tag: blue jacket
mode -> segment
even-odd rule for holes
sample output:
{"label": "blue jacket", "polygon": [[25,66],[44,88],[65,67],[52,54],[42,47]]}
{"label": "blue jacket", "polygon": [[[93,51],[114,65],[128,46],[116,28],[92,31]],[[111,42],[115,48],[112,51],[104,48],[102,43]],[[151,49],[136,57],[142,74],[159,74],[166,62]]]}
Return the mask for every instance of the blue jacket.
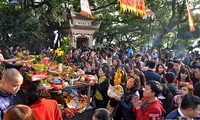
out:
{"label": "blue jacket", "polygon": [[0,91],[0,120],[3,120],[3,117],[6,110],[11,106],[17,104],[22,104],[22,102],[20,98],[18,97],[20,96],[9,94],[7,94]]}
{"label": "blue jacket", "polygon": [[174,110],[168,114],[165,118],[165,120],[178,119],[178,118],[180,115],[179,111],[177,110],[179,109],[176,109]]}
{"label": "blue jacket", "polygon": [[119,111],[117,110],[118,112],[115,114],[121,114],[121,115],[124,119],[125,120],[135,120],[136,118],[136,116],[132,109],[133,105],[131,102],[133,96],[136,96],[136,91],[128,91],[126,90],[124,85],[122,85],[124,89],[124,94],[123,98],[119,101],[119,104],[117,109],[119,109]]}
{"label": "blue jacket", "polygon": [[157,73],[155,73],[155,72],[151,70],[146,70],[148,71],[143,71],[144,75],[145,75],[146,81],[155,80],[159,82],[161,82],[161,76]]}

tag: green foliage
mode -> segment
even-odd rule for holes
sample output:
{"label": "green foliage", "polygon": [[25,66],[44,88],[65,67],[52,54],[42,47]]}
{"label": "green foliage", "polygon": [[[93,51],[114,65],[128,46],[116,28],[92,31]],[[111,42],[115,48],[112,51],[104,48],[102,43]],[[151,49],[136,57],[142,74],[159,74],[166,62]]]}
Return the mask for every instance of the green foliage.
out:
{"label": "green foliage", "polygon": [[[132,45],[136,48],[141,45],[146,45],[149,43],[158,43],[162,48],[166,47],[166,43],[171,47],[179,41],[190,43],[193,39],[199,37],[199,31],[198,24],[196,24],[197,30],[193,33],[188,33],[188,27],[182,27],[177,35],[177,25],[182,24],[187,24],[187,14],[185,4],[183,1],[177,0],[151,0],[145,1],[147,7],[151,9],[156,15],[152,18],[142,19],[142,18],[133,14],[125,13],[121,13],[119,4],[118,0],[89,0],[95,21],[93,23],[94,26],[99,26],[99,31],[95,32],[94,38],[97,42],[102,44],[106,42],[106,45],[115,44],[123,47]],[[59,34],[66,34],[62,29],[65,25],[69,23],[68,19],[71,18],[70,11],[80,12],[80,0],[47,0],[36,3],[35,0],[30,1],[24,0],[19,0],[20,4],[17,6],[13,6],[9,4],[7,0],[0,0],[0,45],[13,45],[19,43],[33,49],[33,48],[38,47],[39,50],[41,46],[53,46],[54,38],[54,31],[57,30]],[[195,3],[199,4],[197,0],[193,2],[192,6],[196,5]],[[195,18],[196,21],[200,19],[198,14]],[[65,35],[59,35],[58,41],[61,41],[61,36]]]}

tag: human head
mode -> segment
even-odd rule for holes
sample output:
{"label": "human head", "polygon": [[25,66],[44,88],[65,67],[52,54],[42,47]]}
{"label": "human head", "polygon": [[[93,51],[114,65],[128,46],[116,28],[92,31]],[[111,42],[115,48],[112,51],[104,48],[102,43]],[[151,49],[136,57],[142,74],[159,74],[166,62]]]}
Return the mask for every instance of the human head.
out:
{"label": "human head", "polygon": [[100,109],[96,109],[93,114],[92,119],[93,120],[112,120],[111,114],[110,113],[107,109],[103,108],[98,108]]}
{"label": "human head", "polygon": [[148,62],[148,67],[152,69],[155,67],[156,63],[155,61],[151,60]]}
{"label": "human head", "polygon": [[158,63],[156,66],[156,73],[163,74],[165,71],[165,67],[163,63]]}
{"label": "human head", "polygon": [[43,98],[50,98],[50,94],[49,93],[45,88],[40,82],[41,81],[34,81],[29,84],[27,92],[30,94],[28,94],[29,96],[29,103],[32,104],[38,100],[42,99]]}
{"label": "human head", "polygon": [[3,73],[2,75],[1,86],[1,90],[6,93],[12,94],[16,94],[20,89],[20,85],[21,86],[23,82],[23,78],[21,74],[17,69],[13,68],[8,68],[10,69],[6,69]]}
{"label": "human head", "polygon": [[165,76],[168,83],[173,83],[174,80],[176,76],[175,75],[173,72],[167,72],[166,76]]}
{"label": "human head", "polygon": [[196,118],[197,116],[198,114],[199,116],[200,106],[200,98],[197,96],[189,94],[188,94],[184,96],[183,95],[182,101],[180,107],[181,109],[187,111],[184,113],[188,114],[184,116],[187,116],[191,118]]}
{"label": "human head", "polygon": [[186,67],[182,67],[180,70],[180,71],[177,78],[180,82],[180,80],[185,80],[185,82],[188,82],[190,79],[190,75],[189,71]]}
{"label": "human head", "polygon": [[127,85],[126,86],[127,88],[135,91],[139,90],[141,86],[140,79],[138,75],[134,75],[134,77],[130,77],[127,81]]}
{"label": "human head", "polygon": [[181,66],[181,61],[176,59],[176,60],[173,61],[173,69],[177,72],[178,71],[179,73]]}
{"label": "human head", "polygon": [[198,80],[200,80],[200,65],[199,65],[195,67],[195,78]]}
{"label": "human head", "polygon": [[140,54],[136,54],[135,59],[136,62],[141,62],[142,55]]}
{"label": "human head", "polygon": [[106,67],[100,67],[98,71],[98,75],[101,77],[106,76],[106,75],[108,72]]}
{"label": "human head", "polygon": [[117,67],[117,69],[120,65],[121,67],[121,60],[120,59],[115,57],[115,59],[114,57],[112,62],[113,66]]}
{"label": "human head", "polygon": [[36,119],[33,112],[28,106],[19,104],[18,105],[12,106],[5,112],[4,119],[2,120],[36,120]]}
{"label": "human head", "polygon": [[162,91],[162,87],[160,83],[159,82],[154,80],[149,80],[151,81],[147,81],[145,87],[143,94],[143,96],[150,97],[158,97],[158,96],[161,92]]}
{"label": "human head", "polygon": [[187,94],[193,94],[194,88],[192,87],[194,86],[187,82],[180,82],[180,88],[179,86],[180,95],[183,96]]}

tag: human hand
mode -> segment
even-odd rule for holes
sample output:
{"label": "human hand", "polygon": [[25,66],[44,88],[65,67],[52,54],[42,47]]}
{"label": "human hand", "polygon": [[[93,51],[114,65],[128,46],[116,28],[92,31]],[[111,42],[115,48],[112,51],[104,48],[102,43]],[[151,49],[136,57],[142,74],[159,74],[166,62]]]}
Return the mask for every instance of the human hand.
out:
{"label": "human hand", "polygon": [[132,101],[131,101],[133,105],[136,109],[140,108],[141,102],[142,101],[140,101],[138,96],[134,96],[133,98],[132,96]]}
{"label": "human hand", "polygon": [[120,101],[122,99],[118,96],[116,96],[113,98],[117,101]]}
{"label": "human hand", "polygon": [[179,95],[178,94],[176,102],[178,106],[179,107],[180,107],[182,99],[183,98]]}

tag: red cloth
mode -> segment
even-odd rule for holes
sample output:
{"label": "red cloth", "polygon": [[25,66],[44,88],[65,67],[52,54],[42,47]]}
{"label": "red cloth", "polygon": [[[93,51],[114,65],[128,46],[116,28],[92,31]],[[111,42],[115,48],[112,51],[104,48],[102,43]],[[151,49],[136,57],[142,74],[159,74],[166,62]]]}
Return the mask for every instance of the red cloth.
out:
{"label": "red cloth", "polygon": [[[176,79],[172,82],[175,84],[179,87],[180,85],[180,81],[177,79]],[[190,80],[187,82],[190,83],[193,87],[193,82]]]}
{"label": "red cloth", "polygon": [[[133,106],[133,109],[136,113],[137,118],[135,119],[138,120],[161,120],[163,112],[165,112],[164,107],[163,109],[162,102],[158,99],[148,104],[146,108],[145,108],[143,112],[140,107],[140,109],[135,109]],[[144,104],[147,99],[145,98],[147,97],[143,97],[141,101],[142,101],[142,105]]]}
{"label": "red cloth", "polygon": [[60,109],[59,108],[57,101],[43,98],[41,99],[38,101],[37,101],[32,105],[30,107],[33,111],[37,119],[38,120],[63,120]]}

